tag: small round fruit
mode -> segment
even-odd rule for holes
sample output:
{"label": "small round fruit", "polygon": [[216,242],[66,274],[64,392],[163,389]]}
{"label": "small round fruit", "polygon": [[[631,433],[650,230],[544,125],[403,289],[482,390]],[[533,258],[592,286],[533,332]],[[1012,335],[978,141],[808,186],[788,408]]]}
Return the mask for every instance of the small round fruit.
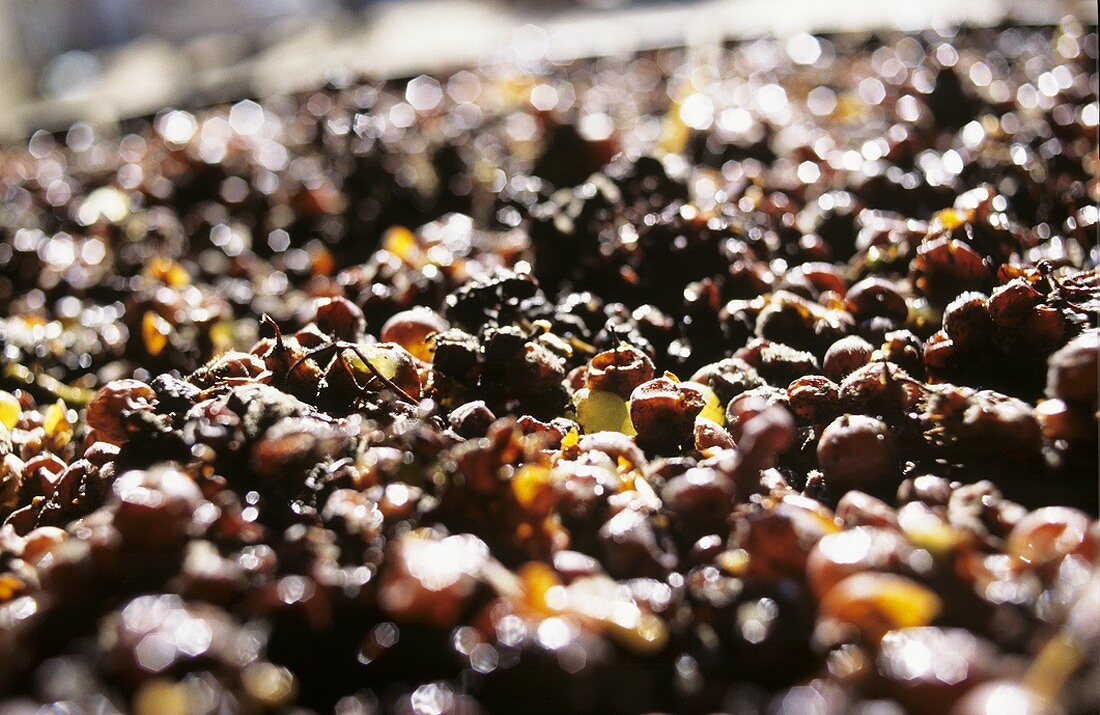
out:
{"label": "small round fruit", "polygon": [[1053,354],[1049,360],[1046,389],[1048,396],[1062,399],[1069,403],[1088,405],[1096,403],[1100,358],[1100,332],[1088,331],[1072,340],[1064,347]]}
{"label": "small round fruit", "polygon": [[687,383],[679,383],[668,377],[660,377],[642,384],[632,392],[629,407],[631,421],[638,433],[638,443],[645,448],[661,451],[676,448],[692,439],[695,418],[706,408],[706,398],[698,386]]}
{"label": "small round fruit", "polygon": [[397,343],[418,359],[424,361],[431,361],[435,350],[433,336],[446,330],[449,326],[447,322],[433,310],[425,307],[417,307],[396,313],[382,327],[380,337],[382,341]]}
{"label": "small round fruit", "polygon": [[860,336],[853,335],[842,338],[831,345],[825,355],[823,363],[823,373],[834,381],[839,381],[870,361],[874,352],[873,346]]}
{"label": "small round fruit", "polygon": [[848,309],[858,321],[876,317],[887,317],[903,323],[908,315],[908,307],[905,299],[893,285],[879,278],[866,278],[853,285],[846,294],[846,304]]}
{"label": "small round fruit", "polygon": [[870,642],[878,642],[886,633],[897,629],[929,625],[942,611],[943,603],[936,593],[909,578],[891,574],[866,572],[847,576],[830,589],[820,601],[820,615],[840,622],[851,624],[860,630]]}
{"label": "small round fruit", "polygon": [[131,379],[124,379],[110,382],[96,392],[87,406],[86,415],[87,423],[97,431],[105,440],[115,444],[122,444],[128,440],[129,436],[125,423],[126,416],[139,411],[152,411],[157,400],[154,390],[143,382]]}
{"label": "small round fruit", "polygon": [[578,424],[588,433],[608,431],[621,432],[628,435],[635,434],[627,402],[616,393],[582,388],[573,395],[572,402]]}
{"label": "small round fruit", "polygon": [[976,349],[986,343],[991,335],[993,326],[987,307],[987,297],[980,292],[969,291],[961,294],[949,303],[944,313],[943,330],[959,348],[966,350]]}
{"label": "small round fruit", "polygon": [[893,488],[898,466],[898,452],[896,442],[888,426],[879,419],[864,415],[844,415],[837,418],[825,428],[820,438],[817,450],[818,461],[828,485],[839,494],[855,489],[872,492],[880,492],[885,487]]}
{"label": "small round fruit", "polygon": [[366,321],[362,308],[343,297],[318,298],[312,306],[307,319],[306,323],[315,323],[320,330],[338,339],[355,341],[362,336],[366,328]]}
{"label": "small round fruit", "polygon": [[639,385],[654,378],[655,370],[652,360],[642,351],[632,346],[624,345],[602,352],[593,357],[588,365],[585,379],[588,389],[612,392],[626,398]]}
{"label": "small round fruit", "polygon": [[1091,563],[1097,556],[1097,527],[1084,512],[1068,507],[1053,506],[1037,509],[1021,519],[1011,531],[1006,542],[1006,551],[1018,561],[1033,569],[1057,563],[1066,556],[1072,554],[1080,555]]}

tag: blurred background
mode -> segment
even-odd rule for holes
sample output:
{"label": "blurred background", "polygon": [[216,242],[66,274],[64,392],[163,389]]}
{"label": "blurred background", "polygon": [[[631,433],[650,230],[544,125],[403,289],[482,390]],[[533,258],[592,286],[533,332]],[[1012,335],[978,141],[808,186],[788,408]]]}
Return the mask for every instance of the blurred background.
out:
{"label": "blurred background", "polygon": [[940,25],[1054,22],[1068,14],[1096,24],[1095,0],[745,0],[641,1],[619,0],[544,0],[506,3],[483,0],[35,0],[0,0],[0,129],[0,140],[22,139],[38,128],[59,129],[79,120],[99,124],[152,112],[167,105],[184,106],[289,91],[316,85],[336,71],[357,71],[387,78],[475,63],[516,62],[549,55],[561,59],[682,43],[701,43],[746,36],[886,28],[915,29]]}

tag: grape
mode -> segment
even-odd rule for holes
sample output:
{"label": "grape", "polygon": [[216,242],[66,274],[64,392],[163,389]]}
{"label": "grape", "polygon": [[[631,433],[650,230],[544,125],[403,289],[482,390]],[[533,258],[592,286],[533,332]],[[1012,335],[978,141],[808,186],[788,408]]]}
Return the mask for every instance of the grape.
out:
{"label": "grape", "polygon": [[621,432],[628,435],[636,434],[631,418],[627,402],[616,393],[583,388],[574,393],[572,402],[578,424],[587,432],[591,433],[605,431]]}

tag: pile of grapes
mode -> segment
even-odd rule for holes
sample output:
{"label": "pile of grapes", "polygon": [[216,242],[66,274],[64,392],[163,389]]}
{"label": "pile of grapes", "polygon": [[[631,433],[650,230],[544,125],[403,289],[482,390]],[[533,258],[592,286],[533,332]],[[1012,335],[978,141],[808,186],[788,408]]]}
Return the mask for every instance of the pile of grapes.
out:
{"label": "pile of grapes", "polygon": [[1098,210],[1097,30],[1070,19],[1055,27],[794,38],[554,64],[551,60],[386,83],[339,75],[318,91],[190,111],[171,109],[110,131],[81,124],[0,153],[0,713],[641,713],[648,712],[1088,714],[1100,707],[1100,527],[1097,522]]}

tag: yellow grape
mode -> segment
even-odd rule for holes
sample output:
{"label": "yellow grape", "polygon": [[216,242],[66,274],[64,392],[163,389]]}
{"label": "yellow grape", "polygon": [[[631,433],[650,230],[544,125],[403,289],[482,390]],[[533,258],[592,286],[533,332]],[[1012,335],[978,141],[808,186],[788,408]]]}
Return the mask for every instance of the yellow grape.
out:
{"label": "yellow grape", "polygon": [[628,404],[621,396],[611,392],[582,388],[573,395],[573,404],[577,421],[586,432],[615,431],[630,435],[637,434],[630,419]]}
{"label": "yellow grape", "polygon": [[21,406],[17,398],[9,392],[4,391],[0,391],[0,423],[9,430],[13,429],[19,421],[21,410]]}
{"label": "yellow grape", "polygon": [[711,388],[701,383],[689,381],[682,384],[693,386],[702,393],[706,404],[698,416],[712,421],[721,426],[725,426],[725,409],[718,397]]}

